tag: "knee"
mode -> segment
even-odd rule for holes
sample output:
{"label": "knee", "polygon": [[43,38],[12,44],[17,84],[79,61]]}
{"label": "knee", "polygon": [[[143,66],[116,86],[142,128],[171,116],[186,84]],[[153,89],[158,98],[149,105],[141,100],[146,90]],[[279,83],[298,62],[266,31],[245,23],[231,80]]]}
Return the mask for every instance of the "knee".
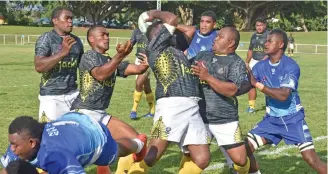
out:
{"label": "knee", "polygon": [[141,80],[136,80],[136,88],[141,89],[143,86],[143,84]]}
{"label": "knee", "polygon": [[247,163],[247,156],[240,154],[236,154],[232,159],[232,160],[234,163],[235,164],[239,166],[245,166]]}
{"label": "knee", "polygon": [[192,158],[193,161],[199,168],[204,169],[207,167],[208,167],[208,166],[210,162],[210,155],[208,154],[200,154]]}

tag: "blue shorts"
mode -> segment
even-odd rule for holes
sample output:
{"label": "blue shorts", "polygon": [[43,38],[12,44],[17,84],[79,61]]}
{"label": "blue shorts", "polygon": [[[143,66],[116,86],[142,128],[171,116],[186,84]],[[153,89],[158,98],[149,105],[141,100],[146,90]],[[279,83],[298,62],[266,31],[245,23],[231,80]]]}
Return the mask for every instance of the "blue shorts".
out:
{"label": "blue shorts", "polygon": [[105,166],[113,164],[116,161],[118,157],[118,146],[116,142],[112,137],[109,130],[108,129],[105,125],[100,122],[99,122],[107,138],[107,141],[103,147],[103,150],[101,154],[98,159],[93,163],[96,165],[101,166]]}
{"label": "blue shorts", "polygon": [[273,144],[277,145],[282,139],[284,140],[286,144],[292,144],[296,145],[301,144],[307,142],[312,142],[312,137],[306,122],[304,118],[305,117],[304,112],[303,110],[291,115],[280,117],[276,117],[270,116],[268,115],[264,116],[263,120],[256,125],[249,133],[254,134],[272,141],[274,143]]}

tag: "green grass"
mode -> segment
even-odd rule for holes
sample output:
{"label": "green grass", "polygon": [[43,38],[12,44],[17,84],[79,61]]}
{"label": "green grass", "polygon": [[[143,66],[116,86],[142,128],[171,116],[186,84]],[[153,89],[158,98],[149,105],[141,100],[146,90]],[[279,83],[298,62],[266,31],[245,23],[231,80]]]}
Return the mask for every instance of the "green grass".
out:
{"label": "green grass", "polygon": [[[0,117],[2,120],[0,123],[0,154],[6,150],[8,144],[7,137],[7,131],[9,123],[16,117],[22,115],[29,115],[37,118],[38,112],[38,98],[40,75],[34,71],[33,60],[34,49],[33,45],[0,45],[1,52],[0,59]],[[326,55],[300,54],[296,54],[295,59],[301,68],[301,76],[299,84],[299,92],[306,114],[306,120],[310,128],[313,138],[321,136],[327,136],[327,102],[326,98],[327,94],[326,71],[327,64]],[[128,123],[139,131],[149,134],[152,124],[152,119],[143,119],[136,121],[129,120],[129,114],[132,104],[135,75],[125,79],[118,78],[116,84],[110,107],[107,111],[113,115],[118,117]],[[315,173],[301,158],[297,149],[293,148],[274,155],[256,154],[262,173],[278,174],[283,173]],[[259,94],[257,102],[257,114],[251,115],[244,113],[248,103],[247,95],[239,97],[239,108],[241,128],[244,136],[263,117],[265,110],[264,96]],[[151,173],[155,174],[160,173],[177,173],[180,157],[180,152],[176,145],[171,145],[160,161],[152,168]],[[212,157],[210,166],[224,162],[224,158],[214,141],[211,150]],[[316,150],[322,160],[327,161],[327,139],[315,142]],[[138,114],[142,115],[146,113],[148,109],[145,99],[142,99],[139,107]],[[216,169],[203,172],[209,174],[226,173],[227,169]],[[95,166],[87,167],[88,174],[95,173]],[[316,37],[311,35],[309,39],[304,39],[304,44]],[[134,57],[132,53],[127,59],[134,63]],[[246,58],[246,52],[238,52],[241,57]],[[156,87],[152,76],[152,88]],[[127,38],[130,33],[127,33],[121,35]],[[112,56],[114,53],[114,46],[110,51]],[[274,151],[277,147],[272,147],[268,151]],[[0,33],[1,33],[4,26],[0,26]],[[278,147],[284,146],[283,141]],[[115,171],[116,165],[111,168]],[[267,147],[257,152],[268,149]],[[318,33],[312,33],[314,36]],[[24,31],[29,32],[25,28]]]}

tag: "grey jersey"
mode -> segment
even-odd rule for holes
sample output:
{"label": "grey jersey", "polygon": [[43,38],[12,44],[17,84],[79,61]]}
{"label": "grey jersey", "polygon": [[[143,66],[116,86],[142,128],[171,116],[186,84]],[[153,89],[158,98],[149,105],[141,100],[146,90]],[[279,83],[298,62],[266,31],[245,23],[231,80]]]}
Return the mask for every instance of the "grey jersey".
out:
{"label": "grey jersey", "polygon": [[80,84],[80,93],[73,103],[71,110],[77,109],[100,110],[104,110],[108,108],[112,94],[114,88],[117,75],[125,78],[124,73],[129,63],[127,62],[122,62],[114,73],[104,81],[99,81],[94,78],[91,74],[91,70],[96,67],[102,66],[111,60],[111,58],[92,50],[90,50],[83,54],[81,59],[81,63],[79,64]]}
{"label": "grey jersey", "polygon": [[[235,83],[239,89],[246,76],[246,67],[244,61],[236,54],[232,54],[221,56],[214,55],[214,52],[200,52],[196,57],[196,61],[203,61],[204,65],[208,68],[209,74],[213,76],[213,77],[222,81]],[[200,81],[201,85],[205,99],[206,107],[206,117],[209,123],[220,124],[236,121],[238,120],[238,101],[236,97],[227,97],[215,92],[205,81]]]}
{"label": "grey jersey", "polygon": [[[73,45],[68,55],[63,58],[53,69],[48,72],[42,73],[40,87],[40,95],[44,96],[45,95],[60,95],[65,94],[73,90],[77,89],[77,83],[76,85],[77,75],[77,67],[81,57],[83,53],[83,45],[81,41],[77,36],[71,34],[69,35],[76,40],[76,44]],[[35,56],[43,56],[48,57],[56,54],[61,51],[62,47],[62,42],[63,38],[57,34],[55,30],[47,32],[40,36],[37,41],[35,45]]]}
{"label": "grey jersey", "polygon": [[294,44],[294,42],[295,42],[293,37],[288,37],[288,41],[290,44]]}
{"label": "grey jersey", "polygon": [[[131,39],[130,39],[132,43],[132,45],[135,45],[136,43],[136,49],[137,47],[136,53],[136,57],[139,57],[139,53],[141,53],[145,54],[146,52],[145,50],[148,44],[148,40],[145,35],[141,32],[139,28],[138,28],[134,30],[132,34]],[[141,58],[143,58],[142,56]]]}
{"label": "grey jersey", "polygon": [[154,73],[156,80],[156,99],[164,97],[197,97],[199,92],[198,86],[198,81],[196,77],[192,73],[191,68],[191,64],[186,57],[182,51],[172,46],[171,40],[172,36],[165,26],[162,26],[159,31],[149,43],[147,50],[148,61],[149,65]]}
{"label": "grey jersey", "polygon": [[250,40],[250,43],[249,50],[252,50],[252,58],[256,60],[262,60],[266,54],[264,52],[264,45],[267,39],[268,34],[269,36],[269,31],[265,30],[264,32],[260,34],[258,33],[254,33],[252,36]]}

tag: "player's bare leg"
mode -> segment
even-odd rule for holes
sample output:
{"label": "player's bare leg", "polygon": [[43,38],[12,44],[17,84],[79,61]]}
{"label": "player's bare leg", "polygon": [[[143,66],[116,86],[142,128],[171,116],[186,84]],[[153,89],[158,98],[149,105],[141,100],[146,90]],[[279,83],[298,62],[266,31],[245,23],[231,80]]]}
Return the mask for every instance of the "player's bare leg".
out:
{"label": "player's bare leg", "polygon": [[253,89],[249,90],[249,105],[248,112],[250,113],[254,113],[255,111],[255,104],[257,96],[256,89],[257,88],[251,88]]}
{"label": "player's bare leg", "polygon": [[320,159],[314,149],[310,149],[301,152],[303,159],[315,170],[320,174],[327,174],[327,164],[320,160]]}
{"label": "player's bare leg", "polygon": [[209,146],[206,144],[202,144],[204,145],[188,145],[189,154],[184,154],[183,158],[186,158],[181,161],[179,170],[179,174],[197,173],[201,173],[209,164],[210,159],[210,155]]}
{"label": "player's bare leg", "polygon": [[234,168],[237,172],[242,174],[243,173],[247,174],[249,171],[250,166],[250,162],[247,156],[246,148],[244,144],[241,145],[236,147],[230,148],[229,149],[229,145],[223,146],[223,148],[225,148],[227,153],[231,159],[234,163]]}
{"label": "player's bare leg", "polygon": [[149,107],[149,113],[147,113],[147,114],[143,116],[146,117],[154,117],[155,111],[155,102],[154,95],[153,95],[150,83],[150,80],[147,74],[146,76],[145,74],[146,78],[144,81],[144,83],[143,88],[146,95],[146,99]]}

